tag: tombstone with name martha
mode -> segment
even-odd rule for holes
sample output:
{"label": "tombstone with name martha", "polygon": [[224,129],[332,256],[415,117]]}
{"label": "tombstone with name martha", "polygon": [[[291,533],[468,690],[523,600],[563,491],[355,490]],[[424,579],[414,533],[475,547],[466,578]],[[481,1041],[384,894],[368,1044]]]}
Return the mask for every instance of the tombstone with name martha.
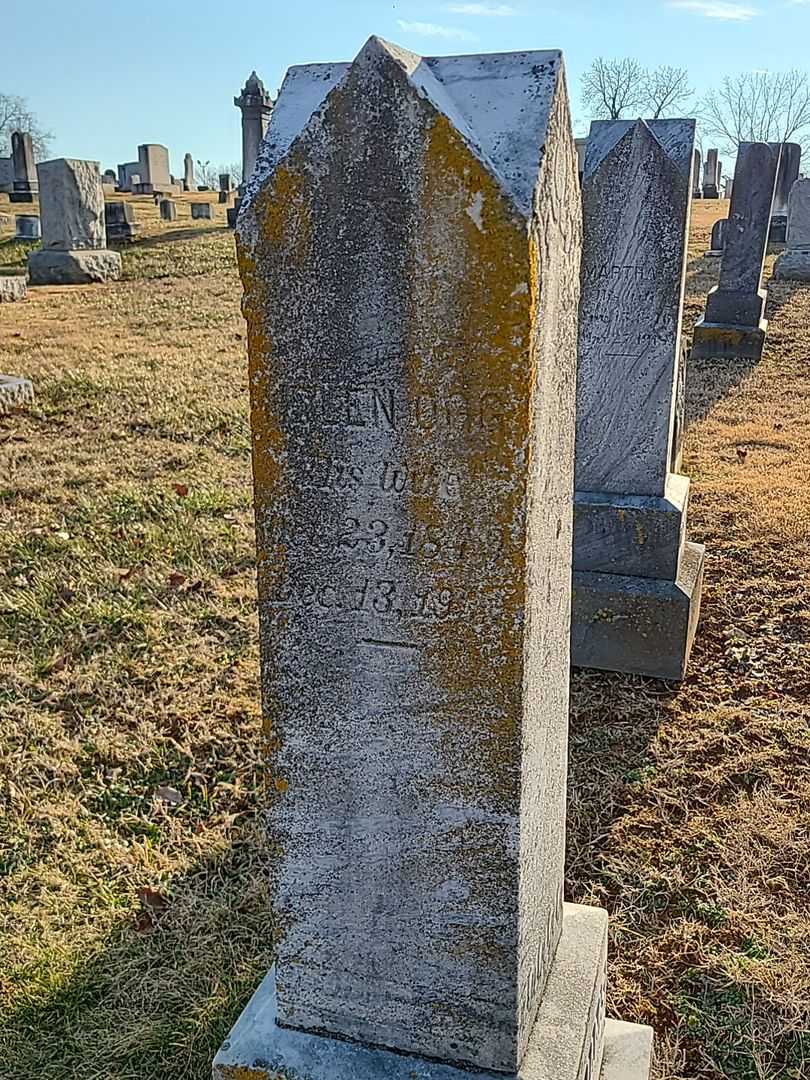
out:
{"label": "tombstone with name martha", "polygon": [[213,213],[212,204],[207,202],[195,202],[190,204],[191,206],[191,215],[192,219],[204,219],[209,220],[213,218]]}
{"label": "tombstone with name martha", "polygon": [[635,1078],[649,1070],[650,1029],[610,1025],[604,1050],[605,913],[563,903],[572,473],[580,216],[576,163],[561,56],[557,51],[424,59],[372,37],[352,64],[311,65],[288,72],[239,221],[237,238],[251,344],[251,392],[264,708],[271,755],[275,964],[214,1061],[214,1077],[301,1080],[478,1080],[499,1075],[573,1080],[610,1071],[623,1037],[636,1048]]}
{"label": "tombstone with name martha", "polygon": [[32,136],[28,133],[14,131],[11,136],[13,175],[12,191],[9,197],[12,203],[33,202],[37,191],[37,174],[34,155]]}
{"label": "tombstone with name martha", "polygon": [[105,202],[105,227],[107,242],[130,243],[136,238],[138,227],[135,222],[133,211],[129,203],[122,201]]}
{"label": "tombstone with name martha", "polygon": [[97,162],[63,158],[38,164],[40,211],[42,226],[42,248],[28,255],[29,277],[32,285],[83,284],[119,278],[121,271],[121,255],[106,248],[104,199]]}
{"label": "tombstone with name martha", "polygon": [[779,153],[767,143],[741,143],[738,151],[734,184],[725,234],[725,243],[718,285],[710,290],[704,315],[695,326],[691,354],[692,359],[760,359],[767,329],[767,322],[764,318],[767,293],[761,286]]}
{"label": "tombstone with name martha", "polygon": [[718,150],[715,148],[710,148],[707,153],[704,168],[702,191],[702,197],[705,199],[715,199],[719,198],[720,169],[718,159]]}
{"label": "tombstone with name martha", "polygon": [[159,210],[161,219],[165,221],[173,221],[177,219],[177,208],[176,204],[173,200],[165,199],[161,199],[159,203]]}
{"label": "tombstone with name martha", "polygon": [[194,165],[192,156],[189,152],[184,155],[184,168],[183,189],[187,192],[191,192],[197,190],[194,174]]}
{"label": "tombstone with name martha", "polygon": [[779,154],[779,165],[777,173],[769,234],[769,244],[782,244],[786,243],[788,205],[789,196],[792,188],[799,176],[802,152],[802,146],[796,143],[787,142],[783,143],[770,143],[772,149]]}
{"label": "tombstone with name martha", "polygon": [[579,317],[572,621],[572,664],[678,680],[683,677],[699,613],[704,556],[703,546],[684,542],[689,480],[672,471],[674,442],[681,419],[677,414],[682,299],[684,291],[695,120],[677,119],[649,121],[597,121],[591,125],[583,184],[583,250]]}
{"label": "tombstone with name martha", "polygon": [[15,215],[15,239],[20,240],[37,240],[41,238],[41,226],[40,217],[36,215]]}
{"label": "tombstone with name martha", "polygon": [[810,178],[797,179],[791,189],[788,201],[787,247],[784,253],[776,260],[773,277],[781,280],[810,281]]}
{"label": "tombstone with name martha", "polygon": [[693,199],[700,199],[702,196],[701,181],[701,154],[699,149],[695,148],[693,152],[692,189],[692,195]]}

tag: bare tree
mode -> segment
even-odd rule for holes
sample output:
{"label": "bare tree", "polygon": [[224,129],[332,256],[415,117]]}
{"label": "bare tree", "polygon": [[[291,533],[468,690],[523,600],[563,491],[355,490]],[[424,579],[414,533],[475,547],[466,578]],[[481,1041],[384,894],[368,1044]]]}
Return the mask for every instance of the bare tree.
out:
{"label": "bare tree", "polygon": [[644,92],[646,117],[654,119],[664,118],[681,112],[692,97],[693,92],[689,85],[689,79],[687,69],[662,65],[645,73]]}
{"label": "bare tree", "polygon": [[202,161],[197,159],[195,170],[195,179],[198,186],[204,186],[215,191],[218,187],[218,176],[217,167],[212,164],[210,160]]}
{"label": "bare tree", "polygon": [[242,163],[241,162],[233,162],[226,168],[221,171],[228,171],[232,178],[232,182],[237,186],[241,185],[243,181],[242,168]]}
{"label": "bare tree", "polygon": [[10,153],[11,135],[14,131],[28,132],[32,136],[35,158],[41,160],[47,158],[52,135],[41,127],[35,114],[28,108],[26,100],[21,97],[0,92],[0,155],[6,156]]}
{"label": "bare tree", "polygon": [[591,117],[599,119],[617,119],[627,112],[637,112],[644,105],[646,72],[638,62],[630,58],[609,60],[598,56],[593,62],[582,78],[582,100]]}
{"label": "bare tree", "polygon": [[810,80],[805,72],[794,70],[783,73],[749,72],[724,79],[719,88],[708,92],[702,100],[699,112],[704,135],[720,144],[725,151],[735,153],[741,142],[755,141],[776,142],[801,140],[810,127]]}

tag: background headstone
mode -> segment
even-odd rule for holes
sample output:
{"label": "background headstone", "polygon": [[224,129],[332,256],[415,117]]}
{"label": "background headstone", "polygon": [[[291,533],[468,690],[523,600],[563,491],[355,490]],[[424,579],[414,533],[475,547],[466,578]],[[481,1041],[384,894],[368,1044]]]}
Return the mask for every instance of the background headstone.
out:
{"label": "background headstone", "polygon": [[[251,343],[251,392],[265,723],[272,739],[275,967],[215,1060],[214,1075],[342,1080],[369,1077],[469,1080],[492,1068],[513,1076],[525,1054],[537,1076],[565,1080],[598,1075],[603,1047],[605,918],[598,910],[563,905],[573,423],[580,216],[575,154],[560,53],[422,58],[372,37],[352,65],[313,65],[288,72],[239,221],[238,241]],[[636,1029],[643,1050],[649,1058],[649,1031]]]}
{"label": "background headstone", "polygon": [[739,146],[718,286],[709,291],[704,315],[695,326],[691,357],[704,359],[723,358],[760,359],[767,327],[764,315],[767,292],[761,288],[762,272],[767,245],[772,203],[779,156],[778,151],[766,143],[743,143]]}
{"label": "background headstone", "polygon": [[196,184],[194,174],[194,165],[191,153],[186,153],[184,157],[184,172],[183,187],[185,191],[189,192],[196,191]]}
{"label": "background headstone", "polygon": [[138,148],[140,187],[150,186],[155,191],[171,191],[173,186],[170,173],[169,156],[167,148],[159,144],[141,144]]}
{"label": "background headstone", "polygon": [[160,216],[163,221],[173,221],[177,219],[177,208],[176,204],[173,200],[165,199],[161,199],[159,205]]}
{"label": "background headstone", "polygon": [[190,204],[191,206],[191,215],[192,219],[212,219],[213,217],[212,205],[207,202],[195,202]]}
{"label": "background headstone", "polygon": [[135,179],[139,182],[140,178],[139,170],[140,166],[139,162],[130,162],[118,165],[118,186],[120,191],[125,192],[131,192]]}
{"label": "background headstone", "polygon": [[769,244],[782,244],[786,243],[788,203],[790,192],[799,175],[801,162],[802,148],[798,143],[769,143],[775,152],[779,154],[779,163],[775,187],[769,234]]}
{"label": "background headstone", "polygon": [[105,226],[107,242],[128,243],[135,239],[138,227],[135,223],[134,214],[130,204],[122,201],[105,202]]}
{"label": "background headstone", "polygon": [[706,254],[713,257],[722,256],[725,245],[725,235],[728,224],[728,219],[718,219],[714,224],[712,229],[710,243],[710,249]]}
{"label": "background headstone", "polygon": [[692,197],[699,200],[702,196],[701,181],[701,154],[699,149],[695,148],[693,152],[692,190]]}
{"label": "background headstone", "polygon": [[679,384],[681,313],[685,281],[687,236],[692,179],[695,120],[597,121],[591,124],[583,183],[583,252],[579,328],[572,627],[572,663],[672,679],[683,678],[699,611],[704,552],[701,546],[684,543],[689,481],[671,471]]}
{"label": "background headstone", "polygon": [[719,184],[720,178],[718,158],[718,150],[715,148],[710,148],[707,153],[704,168],[702,191],[702,195],[704,199],[717,199],[719,196]]}
{"label": "background headstone", "polygon": [[41,235],[41,225],[39,216],[33,215],[15,215],[15,239],[30,240],[40,239]]}
{"label": "background headstone", "polygon": [[791,189],[788,201],[787,230],[787,249],[775,262],[773,277],[783,280],[810,281],[810,179],[796,179]]}
{"label": "background headstone", "polygon": [[32,136],[28,133],[16,131],[11,134],[12,164],[14,174],[10,201],[14,203],[27,202],[32,202],[37,191],[36,168],[33,147]]}
{"label": "background headstone", "polygon": [[261,145],[268,127],[273,107],[273,100],[254,70],[248,78],[239,96],[234,98],[234,105],[241,110],[242,142],[242,184],[239,191],[242,192],[253,174]]}
{"label": "background headstone", "polygon": [[0,192],[10,194],[13,189],[14,174],[13,159],[10,157],[0,157]]}

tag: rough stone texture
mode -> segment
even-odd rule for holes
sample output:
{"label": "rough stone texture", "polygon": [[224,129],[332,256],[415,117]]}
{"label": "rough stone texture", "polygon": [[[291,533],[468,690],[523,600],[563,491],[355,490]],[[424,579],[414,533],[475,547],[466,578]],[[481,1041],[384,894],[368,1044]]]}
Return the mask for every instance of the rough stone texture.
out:
{"label": "rough stone texture", "polygon": [[788,202],[787,249],[776,261],[773,276],[778,279],[787,280],[810,281],[810,179],[798,179],[792,186]]}
{"label": "rough stone texture", "polygon": [[192,219],[212,219],[213,215],[212,204],[205,202],[201,202],[197,203],[191,203],[191,215]]}
{"label": "rough stone texture", "polygon": [[[575,588],[572,615],[572,662],[580,666],[607,666],[607,656],[616,670],[670,677],[672,669],[683,670],[691,638],[673,638],[670,625],[670,597],[682,567],[689,480],[670,471],[679,458],[679,396],[681,392],[681,312],[685,278],[688,217],[693,177],[695,121],[689,120],[599,121],[592,124],[583,180],[583,251],[579,333],[574,550]],[[616,596],[623,618],[595,624],[587,597],[602,590]],[[583,574],[590,583],[588,593],[575,587]],[[650,597],[645,606],[634,607],[638,595]],[[650,671],[650,654],[657,657],[658,669]],[[696,612],[700,593],[691,599]],[[642,635],[646,646],[637,648]]]}
{"label": "rough stone texture", "polygon": [[767,143],[742,143],[739,148],[719,282],[708,294],[705,314],[695,326],[691,356],[695,358],[733,358],[760,359],[768,322],[763,318],[768,293],[760,287],[766,249],[779,154]]}
{"label": "rough stone texture", "polygon": [[699,148],[694,148],[693,153],[692,186],[692,197],[698,199],[702,197],[701,182],[701,154]]}
{"label": "rough stone texture", "polygon": [[17,408],[34,401],[33,385],[30,380],[14,376],[0,375],[0,414],[6,414]]}
{"label": "rough stone texture", "polygon": [[59,285],[84,284],[114,280],[120,277],[121,269],[121,256],[117,252],[106,249],[89,249],[72,251],[50,250],[41,250],[30,253],[28,257],[28,270],[31,285]]}
{"label": "rough stone texture", "polygon": [[605,1026],[605,1042],[602,1066],[601,1080],[647,1080],[650,1074],[653,1062],[653,1029],[648,1026],[608,1019]]}
{"label": "rough stone texture", "polygon": [[33,240],[41,238],[41,225],[39,216],[33,215],[15,215],[15,239]]}
{"label": "rough stone texture", "polygon": [[0,303],[17,301],[25,299],[27,295],[27,283],[25,275],[0,275]]}
{"label": "rough stone texture", "polygon": [[249,77],[239,96],[234,98],[234,103],[242,112],[242,184],[240,191],[247,185],[255,169],[261,145],[266,133],[272,113],[273,105],[272,99],[254,70]]}
{"label": "rough stone texture", "polygon": [[132,242],[136,237],[138,229],[131,205],[123,201],[105,202],[105,225],[107,242],[126,243]]}
{"label": "rough stone texture", "polygon": [[44,250],[65,251],[106,248],[104,221],[104,201],[98,162],[62,158],[40,163],[37,168],[40,190],[40,214],[42,226],[42,245]]}
{"label": "rough stone texture", "polygon": [[173,200],[165,199],[161,199],[159,203],[159,210],[161,219],[167,221],[173,221],[177,219],[177,208],[176,204]]}
{"label": "rough stone texture", "polygon": [[174,187],[170,173],[170,169],[168,149],[160,144],[143,144],[138,147],[139,166],[138,171],[141,185],[147,184],[152,186],[155,190],[167,190]]}
{"label": "rough stone texture", "polygon": [[710,244],[710,249],[706,254],[713,257],[718,257],[722,256],[725,246],[725,236],[728,225],[728,219],[718,219],[714,224],[712,228]]}
{"label": "rough stone texture", "polygon": [[193,157],[189,152],[184,155],[184,172],[183,187],[186,192],[196,191],[197,187],[194,176],[194,168]]}
{"label": "rough stone texture", "polygon": [[10,202],[31,202],[37,191],[37,177],[32,137],[29,133],[14,131],[11,136],[11,155],[13,174],[12,191],[10,195]]}
{"label": "rough stone texture", "polygon": [[704,199],[717,199],[719,196],[720,168],[718,160],[718,152],[716,148],[710,148],[707,153],[706,159],[704,165],[702,193]]}

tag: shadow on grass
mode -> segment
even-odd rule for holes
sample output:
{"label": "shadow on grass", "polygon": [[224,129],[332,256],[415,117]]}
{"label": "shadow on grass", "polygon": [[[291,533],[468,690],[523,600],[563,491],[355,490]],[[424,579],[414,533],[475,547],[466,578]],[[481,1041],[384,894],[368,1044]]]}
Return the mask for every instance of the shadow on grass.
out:
{"label": "shadow on grass", "polygon": [[176,229],[151,236],[137,238],[131,242],[109,245],[120,252],[132,252],[166,245],[175,242],[188,241],[213,234],[217,234],[230,231],[227,225],[214,225],[209,227]]}
{"label": "shadow on grass", "polygon": [[138,917],[128,911],[105,940],[83,946],[77,936],[74,950],[31,948],[28,963],[5,973],[10,992],[0,1013],[0,1079],[28,1077],[50,1080],[84,1077],[92,1080],[152,1080],[161,1076],[179,1080],[202,1080],[210,1075],[210,1064],[222,1041],[270,966],[271,924],[259,850],[251,841],[241,841],[220,857],[196,865],[190,872],[163,887],[170,903],[150,918],[147,907]]}

